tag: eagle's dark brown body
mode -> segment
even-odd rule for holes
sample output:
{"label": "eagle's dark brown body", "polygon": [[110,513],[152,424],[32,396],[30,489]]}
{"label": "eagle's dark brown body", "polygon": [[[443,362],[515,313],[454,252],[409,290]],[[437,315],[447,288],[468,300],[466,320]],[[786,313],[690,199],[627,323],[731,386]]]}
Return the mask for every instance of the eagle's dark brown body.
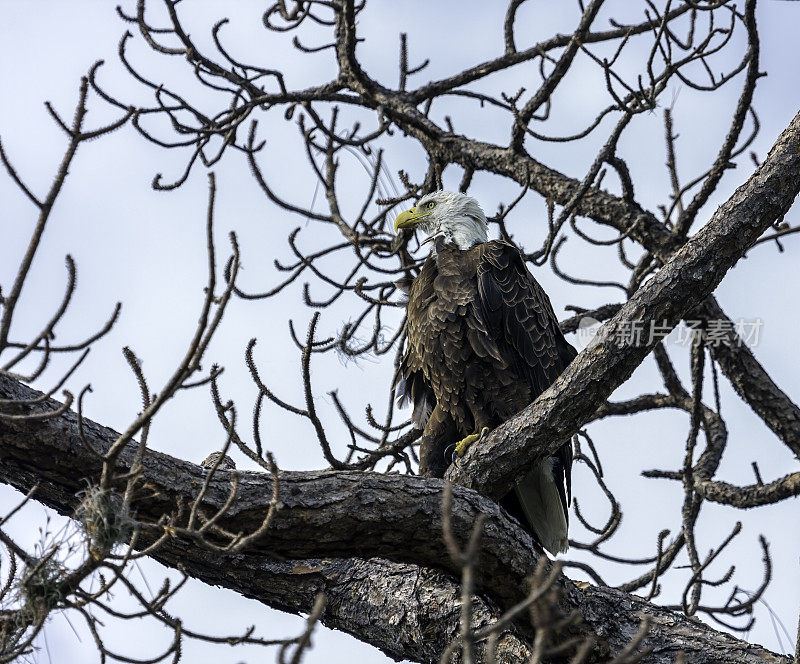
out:
{"label": "eagle's dark brown body", "polygon": [[[441,477],[450,463],[445,450],[455,442],[486,427],[494,428],[530,403],[553,382],[576,355],[574,348],[564,339],[547,296],[528,271],[518,249],[502,241],[489,241],[465,250],[438,238],[435,249],[410,287],[407,314],[407,345],[400,369],[400,393],[415,404],[415,419],[421,424],[426,419],[420,454],[420,470],[423,474]],[[567,444],[552,461],[565,512],[571,461],[571,448]]]}

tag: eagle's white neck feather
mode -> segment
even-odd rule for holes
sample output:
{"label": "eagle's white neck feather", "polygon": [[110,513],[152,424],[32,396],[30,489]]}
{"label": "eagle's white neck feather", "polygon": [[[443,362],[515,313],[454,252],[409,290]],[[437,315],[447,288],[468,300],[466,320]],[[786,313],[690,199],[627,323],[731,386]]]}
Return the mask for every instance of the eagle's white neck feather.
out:
{"label": "eagle's white neck feather", "polygon": [[453,242],[462,250],[466,250],[480,243],[486,242],[488,238],[488,233],[486,216],[476,200],[463,194],[445,191],[437,191],[423,197],[418,204],[418,209],[423,209],[428,202],[433,200],[436,204],[424,223],[420,224],[420,229],[428,235],[430,241],[434,241],[438,238]]}
{"label": "eagle's white neck feather", "polygon": [[469,216],[448,219],[441,225],[437,233],[442,235],[447,239],[453,242],[462,250],[466,250],[480,243],[486,242],[488,238],[486,223]]}

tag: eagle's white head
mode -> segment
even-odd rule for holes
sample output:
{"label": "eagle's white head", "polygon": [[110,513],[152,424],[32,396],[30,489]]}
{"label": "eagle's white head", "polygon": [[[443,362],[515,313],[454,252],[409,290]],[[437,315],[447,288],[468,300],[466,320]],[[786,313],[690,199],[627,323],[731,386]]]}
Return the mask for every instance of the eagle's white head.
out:
{"label": "eagle's white head", "polygon": [[473,198],[461,193],[440,190],[428,194],[420,199],[415,207],[405,211],[396,218],[394,225],[395,231],[405,228],[418,228],[428,236],[428,240],[433,241],[440,237],[453,242],[461,249],[465,250],[487,241],[488,233],[486,216],[477,201]]}

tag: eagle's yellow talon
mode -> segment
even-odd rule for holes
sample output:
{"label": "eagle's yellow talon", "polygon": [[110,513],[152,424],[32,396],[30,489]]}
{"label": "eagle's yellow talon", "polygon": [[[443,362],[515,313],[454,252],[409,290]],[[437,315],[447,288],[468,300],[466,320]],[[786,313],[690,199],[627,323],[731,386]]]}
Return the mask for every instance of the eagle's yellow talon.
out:
{"label": "eagle's yellow talon", "polygon": [[479,433],[469,435],[456,443],[455,450],[456,456],[460,458],[464,455],[469,446],[477,441],[480,441],[488,433],[489,429],[488,427],[483,427]]}

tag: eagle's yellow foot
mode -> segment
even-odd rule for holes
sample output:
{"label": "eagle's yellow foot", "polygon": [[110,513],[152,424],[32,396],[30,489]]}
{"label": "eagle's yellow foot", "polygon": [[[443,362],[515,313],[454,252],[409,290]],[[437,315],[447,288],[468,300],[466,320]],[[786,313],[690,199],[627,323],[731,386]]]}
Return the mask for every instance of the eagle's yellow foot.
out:
{"label": "eagle's yellow foot", "polygon": [[483,439],[489,431],[489,427],[483,427],[479,433],[472,434],[467,436],[455,444],[455,455],[459,458],[463,456],[470,445]]}

